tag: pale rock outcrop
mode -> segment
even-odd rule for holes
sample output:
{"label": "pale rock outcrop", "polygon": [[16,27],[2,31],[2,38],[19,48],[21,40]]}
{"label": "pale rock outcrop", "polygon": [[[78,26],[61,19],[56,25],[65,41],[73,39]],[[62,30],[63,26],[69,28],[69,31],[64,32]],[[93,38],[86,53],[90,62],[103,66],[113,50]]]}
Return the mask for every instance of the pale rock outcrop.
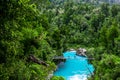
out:
{"label": "pale rock outcrop", "polygon": [[87,57],[86,53],[87,51],[87,50],[83,48],[80,48],[76,50],[76,55]]}

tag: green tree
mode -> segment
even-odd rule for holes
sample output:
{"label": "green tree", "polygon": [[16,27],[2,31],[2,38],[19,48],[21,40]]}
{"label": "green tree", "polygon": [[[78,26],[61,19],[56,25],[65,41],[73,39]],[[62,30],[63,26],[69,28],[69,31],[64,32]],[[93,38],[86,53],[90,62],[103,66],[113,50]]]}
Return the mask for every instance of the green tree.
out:
{"label": "green tree", "polygon": [[100,39],[101,43],[99,44],[101,44],[105,47],[108,48],[108,44],[107,33],[108,30],[106,26],[103,26],[100,31]]}
{"label": "green tree", "polygon": [[111,16],[114,17],[118,15],[116,14],[118,14],[120,10],[119,5],[114,5],[112,6],[110,12],[111,10]]}
{"label": "green tree", "polygon": [[115,22],[115,25],[113,22],[113,25],[109,28],[108,33],[108,39],[110,44],[111,42],[111,48],[114,49],[115,45],[115,38],[117,38],[119,34],[118,31],[118,27]]}
{"label": "green tree", "polygon": [[105,3],[104,2],[101,6],[101,10],[102,12],[106,17],[109,16],[109,4]]}

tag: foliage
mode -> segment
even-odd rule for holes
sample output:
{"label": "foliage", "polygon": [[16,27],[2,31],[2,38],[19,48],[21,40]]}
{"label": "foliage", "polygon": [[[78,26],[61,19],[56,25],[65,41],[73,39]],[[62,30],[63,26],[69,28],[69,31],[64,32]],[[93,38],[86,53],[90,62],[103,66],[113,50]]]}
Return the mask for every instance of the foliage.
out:
{"label": "foliage", "polygon": [[53,80],[64,80],[64,78],[62,77],[56,76],[54,76],[50,79]]}
{"label": "foliage", "polygon": [[[0,5],[1,10],[0,17],[1,20],[0,25],[0,46],[1,44],[0,51],[0,79],[3,80],[29,80],[33,79],[40,80],[45,80],[46,76],[48,76],[49,72],[55,69],[55,65],[51,62],[51,64],[49,61],[49,67],[47,67],[40,65],[32,63],[31,64],[29,60],[28,62],[28,57],[31,53],[32,54],[41,59],[46,61],[51,59],[54,55],[56,55],[56,51],[53,51],[53,49],[47,41],[46,39],[48,34],[47,29],[49,26],[49,24],[45,16],[44,17],[38,9],[37,9],[35,4],[34,3],[30,3],[29,0],[23,1],[25,0],[1,0],[0,4],[1,3],[3,5]],[[51,54],[52,53],[53,53],[55,54]]]}
{"label": "foliage", "polygon": [[[91,61],[95,67],[95,74],[92,78],[92,79],[97,80],[119,80],[119,73],[120,49],[120,13],[120,9],[118,4],[111,5],[107,3],[98,5],[95,4],[99,4],[99,1],[97,0],[93,2],[89,0],[85,0],[85,2],[82,2],[82,0],[74,1],[70,0],[67,2],[68,1],[59,0],[61,1],[55,0],[56,1],[51,0],[50,2],[47,0],[0,0],[0,80],[45,80],[46,78],[50,73],[48,72],[54,71],[52,70],[56,69],[56,65],[52,62],[52,57],[60,55],[69,48],[73,48],[74,47],[75,49],[81,46],[87,48],[89,57],[93,57],[97,60]],[[36,64],[30,61],[28,61],[28,58],[30,54],[34,55],[41,60],[45,62],[50,65],[46,67],[42,65]],[[62,79],[64,78],[55,76],[51,79],[54,80],[64,80]],[[89,3],[84,3],[86,2],[91,2]]]}
{"label": "foliage", "polygon": [[[59,35],[62,35],[61,39],[65,39],[65,44],[67,44],[67,48],[75,47],[76,50],[77,46],[82,46],[87,47],[87,51],[88,57],[92,57],[95,58],[95,61],[91,61],[95,67],[95,74],[92,80],[102,80],[100,79],[107,80],[113,80],[119,78],[115,78],[115,75],[117,76],[119,72],[115,71],[115,74],[111,74],[114,69],[118,69],[119,70],[117,65],[115,65],[117,60],[116,59],[111,62],[113,62],[111,65],[115,67],[112,67],[110,67],[109,63],[110,59],[114,59],[115,58],[119,59],[119,36],[120,32],[119,27],[120,29],[119,24],[120,20],[116,16],[120,17],[119,16],[119,8],[117,4],[112,5],[107,3],[98,5],[99,6],[88,4],[90,3],[75,3],[71,1],[68,2],[64,2],[64,4],[60,3],[54,4],[54,7],[52,4],[52,7],[48,8],[48,12],[47,10],[45,14],[49,17],[50,23],[58,28],[60,33],[56,33]],[[102,62],[106,62],[105,65],[103,65],[104,63]],[[107,59],[111,56],[113,56],[109,59]],[[52,15],[55,17],[51,17]],[[104,59],[102,58],[105,57]],[[108,61],[103,61],[106,60]],[[96,2],[95,4],[97,4]],[[49,16],[50,15],[50,18]],[[110,68],[112,69],[109,69]]]}

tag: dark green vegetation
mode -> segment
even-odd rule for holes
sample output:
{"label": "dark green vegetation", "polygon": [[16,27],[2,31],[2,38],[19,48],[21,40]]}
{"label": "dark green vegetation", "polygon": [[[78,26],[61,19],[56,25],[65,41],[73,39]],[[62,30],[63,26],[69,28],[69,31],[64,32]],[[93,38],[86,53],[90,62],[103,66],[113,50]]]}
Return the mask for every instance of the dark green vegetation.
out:
{"label": "dark green vegetation", "polygon": [[[104,4],[97,6],[90,3],[74,3],[69,1],[67,2],[63,2],[55,3],[44,0],[0,0],[0,80],[45,80],[47,75],[51,73],[51,71],[55,69],[56,67],[52,60],[53,55],[54,56],[61,55],[62,52],[67,50],[67,48],[77,48],[82,46],[83,47],[87,48],[89,57],[93,57],[96,59],[93,61],[91,61],[95,67],[95,74],[92,78],[91,80],[120,80],[120,68],[119,70],[120,64],[120,10],[120,6],[118,5],[114,5]],[[35,56],[37,59],[45,61],[49,66],[45,66],[41,64],[38,64],[33,62],[28,59],[31,54]],[[64,78],[60,77],[53,77],[52,80],[61,80]]]}

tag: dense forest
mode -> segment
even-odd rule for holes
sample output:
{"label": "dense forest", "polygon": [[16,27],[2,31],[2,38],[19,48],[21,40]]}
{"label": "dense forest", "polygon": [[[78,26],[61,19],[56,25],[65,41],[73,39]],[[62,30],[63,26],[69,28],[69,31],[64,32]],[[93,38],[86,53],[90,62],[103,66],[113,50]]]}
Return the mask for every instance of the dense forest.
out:
{"label": "dense forest", "polygon": [[[54,1],[52,0],[0,0],[0,80],[47,80],[50,73],[56,69],[56,66],[52,59],[54,56],[61,55],[65,51],[71,48],[76,48],[83,47],[87,49],[87,53],[88,57],[92,57],[96,59],[89,61],[94,65],[95,69],[94,75],[89,80],[120,80],[120,75],[119,77],[120,71],[120,5],[116,4],[102,3],[103,4],[96,3],[94,4],[90,2],[85,2],[90,0],[82,1],[78,3],[74,1],[68,0],[69,1],[59,0]],[[61,77],[53,76],[50,80],[65,80]]]}

